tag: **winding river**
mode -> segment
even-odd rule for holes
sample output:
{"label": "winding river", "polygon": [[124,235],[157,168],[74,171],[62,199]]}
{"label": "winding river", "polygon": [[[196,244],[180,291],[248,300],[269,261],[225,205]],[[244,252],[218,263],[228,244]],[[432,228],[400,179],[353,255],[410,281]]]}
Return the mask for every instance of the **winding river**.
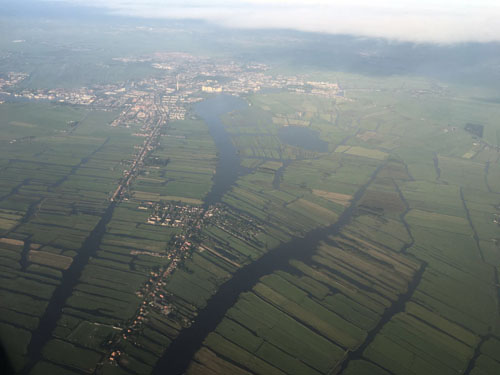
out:
{"label": "winding river", "polygon": [[[250,290],[258,281],[261,277],[282,269],[286,270],[291,259],[308,261],[321,241],[328,241],[328,236],[335,235],[350,221],[355,209],[356,204],[363,195],[366,189],[376,177],[381,165],[373,174],[367,183],[360,188],[354,196],[351,206],[346,209],[335,224],[326,227],[315,229],[302,238],[298,237],[271,250],[254,262],[247,265],[236,271],[231,279],[222,284],[214,295],[209,299],[205,308],[200,310],[193,324],[188,328],[184,329],[168,348],[158,362],[153,372],[158,375],[175,374],[183,374],[186,370],[195,353],[199,350],[204,340],[216,327],[222,320],[226,313],[236,302],[240,294]],[[221,95],[198,104],[195,108],[196,113],[206,122],[217,146],[219,159],[213,187],[204,204],[217,203],[224,194],[244,171],[239,165],[240,161],[239,155],[221,121],[220,115],[243,108],[245,103],[240,99],[225,95]]]}
{"label": "winding river", "polygon": [[216,167],[216,173],[213,178],[213,184],[211,190],[205,198],[204,202],[205,206],[218,203],[224,195],[236,181],[239,177],[250,171],[240,165],[241,159],[236,148],[231,141],[231,137],[225,128],[221,120],[221,116],[227,113],[248,107],[248,104],[243,100],[237,97],[228,95],[219,95],[199,103],[194,106],[194,111],[207,125],[217,148],[217,153],[218,159]]}

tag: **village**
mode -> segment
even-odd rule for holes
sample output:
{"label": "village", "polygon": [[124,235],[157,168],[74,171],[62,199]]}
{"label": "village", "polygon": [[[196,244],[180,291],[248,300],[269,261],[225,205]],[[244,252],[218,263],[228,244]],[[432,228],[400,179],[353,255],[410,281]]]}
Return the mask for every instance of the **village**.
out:
{"label": "village", "polygon": [[[147,210],[150,214],[147,220],[147,224],[179,228],[179,233],[173,236],[164,253],[155,253],[147,251],[132,250],[131,255],[144,254],[170,260],[167,265],[151,271],[149,279],[135,294],[141,299],[140,307],[133,318],[121,329],[121,333],[107,343],[108,351],[108,362],[115,363],[124,352],[121,348],[121,340],[127,340],[139,346],[141,345],[134,338],[140,336],[141,329],[148,320],[148,316],[151,311],[176,318],[176,305],[170,300],[174,297],[163,287],[167,285],[166,281],[179,266],[196,251],[208,251],[212,254],[235,266],[240,267],[238,263],[224,255],[228,249],[228,245],[222,241],[208,236],[203,232],[204,228],[213,226],[227,233],[258,245],[262,245],[256,238],[262,229],[260,224],[255,223],[253,219],[245,215],[236,214],[223,204],[214,205],[207,208],[185,204],[180,202],[142,202],[137,208],[141,210]],[[177,317],[180,325],[187,326],[191,323],[182,314]]]}

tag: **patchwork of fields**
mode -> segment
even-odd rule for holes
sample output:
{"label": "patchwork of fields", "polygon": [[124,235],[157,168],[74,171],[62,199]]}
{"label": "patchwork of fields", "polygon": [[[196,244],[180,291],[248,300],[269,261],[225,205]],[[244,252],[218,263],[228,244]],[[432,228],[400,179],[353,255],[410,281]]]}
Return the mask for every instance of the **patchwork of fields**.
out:
{"label": "patchwork of fields", "polygon": [[[259,133],[265,132],[263,117],[269,112],[276,116],[268,124],[269,133],[293,113],[308,114],[308,126],[321,133],[322,138],[332,140],[329,153],[299,156],[283,168],[278,189],[259,171],[243,178],[225,198],[228,203],[271,222],[279,222],[279,213],[291,206],[290,202],[310,201],[341,216],[347,206],[354,205],[354,212],[349,221],[338,228],[338,233],[321,242],[309,256],[290,260],[288,265],[259,278],[250,291],[242,293],[195,355],[188,369],[188,374],[464,374],[494,374],[500,369],[499,354],[500,322],[498,281],[499,227],[495,219],[499,212],[500,197],[490,182],[499,177],[491,168],[499,164],[499,153],[488,143],[497,144],[492,130],[489,138],[477,141],[462,129],[466,118],[480,115],[467,104],[460,108],[444,99],[417,98],[409,92],[400,93],[398,105],[388,105],[388,95],[358,90],[354,86],[347,102],[337,102],[333,117],[336,126],[327,125],[307,97],[301,103],[285,95],[269,94],[252,98]],[[284,213],[280,227],[317,220],[328,223],[328,217],[302,203],[299,217]],[[233,114],[230,128],[235,134],[250,127],[248,112],[243,123]],[[480,117],[492,127],[497,108],[486,105]],[[378,165],[376,175],[358,200],[352,198]],[[463,156],[472,146],[476,150],[473,156]],[[301,231],[301,227],[292,227],[290,233]]]}
{"label": "patchwork of fields", "polygon": [[[163,125],[157,141],[119,201],[109,199],[134,164],[134,158],[145,143],[136,124],[131,128],[110,126],[118,112],[46,103],[0,104],[0,169],[0,339],[9,343],[7,349],[16,371],[33,374],[121,374],[168,373],[165,363],[175,362],[176,344],[203,313],[210,314],[210,299],[241,274],[277,250],[282,258],[255,268],[243,290],[233,290],[234,300],[211,323],[214,327],[190,344],[192,352],[183,369],[189,374],[277,374],[412,375],[495,374],[500,371],[500,301],[499,284],[500,252],[500,155],[498,145],[498,109],[493,103],[477,102],[454,91],[445,96],[429,87],[399,78],[385,82],[341,75],[346,95],[333,100],[289,92],[253,94],[245,98],[253,105],[222,116],[245,171],[214,206],[203,205],[216,173],[217,149],[205,123],[194,115]],[[279,136],[284,127],[297,127],[308,143],[301,146],[300,139]],[[481,139],[463,129],[468,122],[484,124],[485,133]]]}

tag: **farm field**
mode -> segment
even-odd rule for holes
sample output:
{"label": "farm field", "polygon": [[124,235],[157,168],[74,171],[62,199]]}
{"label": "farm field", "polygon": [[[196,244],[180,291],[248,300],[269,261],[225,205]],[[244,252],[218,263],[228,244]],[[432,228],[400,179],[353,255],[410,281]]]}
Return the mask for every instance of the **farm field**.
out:
{"label": "farm field", "polygon": [[[495,373],[498,363],[482,351],[493,348],[500,333],[498,278],[498,195],[490,183],[492,166],[499,163],[498,153],[479,151],[466,154],[476,141],[462,130],[448,130],[468,112],[449,103],[453,110],[448,118],[424,97],[417,102],[411,95],[401,94],[397,106],[383,107],[389,98],[383,94],[374,94],[369,97],[353,88],[350,102],[336,104],[336,126],[329,129],[315,118],[316,107],[290,95],[269,94],[252,98],[255,119],[248,114],[231,116],[227,123],[235,139],[242,133],[249,137],[250,120],[258,124],[258,133],[276,134],[276,127],[291,125],[286,120],[294,113],[306,113],[307,121],[300,126],[315,127],[324,140],[338,140],[330,143],[329,152],[298,156],[280,166],[279,185],[272,175],[275,169],[255,163],[260,169],[237,181],[237,186],[224,197],[225,202],[283,228],[290,227],[288,234],[311,231],[298,225],[322,216],[319,211],[309,214],[308,200],[336,213],[338,219],[347,208],[354,204],[354,214],[337,229],[338,233],[317,245],[309,256],[303,256],[260,278],[248,292],[242,293],[212,333],[208,335],[188,367],[188,373],[324,374],[428,374]],[[265,155],[267,145],[254,143],[252,159],[287,161],[287,156]],[[281,225],[279,213],[294,206],[300,211],[299,217],[284,213]],[[433,116],[430,125],[419,115],[427,110]],[[247,146],[235,140],[235,145],[245,151]],[[439,105],[447,107],[446,101],[439,98]],[[487,105],[485,111],[496,111]],[[360,196],[358,192],[361,186],[365,188]],[[320,221],[329,223],[326,215]],[[353,113],[360,117],[353,122]],[[411,127],[419,122],[418,130]]]}
{"label": "farm field", "polygon": [[[484,92],[408,76],[369,77],[311,70],[302,89],[292,85],[260,91],[255,87],[239,93],[238,100],[227,94],[214,97],[208,93],[220,77],[187,73],[196,58],[181,53],[157,54],[141,62],[167,59],[153,69],[169,71],[182,59],[185,77],[173,76],[164,81],[146,80],[105,88],[87,105],[35,100],[0,103],[0,336],[15,372],[26,374],[144,374],[183,373],[192,374],[495,375],[500,369],[500,169],[499,108],[493,102],[477,100]],[[236,109],[223,113],[219,130],[195,110],[198,102],[216,108],[223,101],[239,101]],[[229,62],[224,71],[252,73]],[[211,70],[212,63],[202,59],[198,69]],[[224,175],[223,165],[237,166]],[[226,80],[231,89],[240,81]],[[228,149],[221,149],[221,135]]]}
{"label": "farm field", "polygon": [[[32,332],[36,331],[54,293],[63,281],[63,274],[82,257],[84,243],[106,211],[110,191],[121,176],[123,161],[130,153],[133,145],[131,136],[119,131],[112,135],[104,126],[114,118],[115,113],[94,111],[51,104],[25,104],[0,105],[1,119],[11,125],[10,131],[2,132],[2,159],[7,161],[2,167],[1,177],[2,195],[0,203],[2,207],[2,228],[0,244],[2,257],[2,334],[16,335],[18,343],[10,349],[15,367],[20,370],[25,363]],[[78,121],[76,128],[68,126],[69,121]]]}
{"label": "farm field", "polygon": [[159,140],[160,144],[150,156],[141,174],[135,181],[130,193],[132,198],[136,198],[138,201],[151,200],[155,201],[168,200],[172,197],[183,198],[186,203],[200,203],[210,190],[212,177],[215,172],[216,151],[215,146],[209,136],[206,126],[200,121],[186,121],[172,122]]}

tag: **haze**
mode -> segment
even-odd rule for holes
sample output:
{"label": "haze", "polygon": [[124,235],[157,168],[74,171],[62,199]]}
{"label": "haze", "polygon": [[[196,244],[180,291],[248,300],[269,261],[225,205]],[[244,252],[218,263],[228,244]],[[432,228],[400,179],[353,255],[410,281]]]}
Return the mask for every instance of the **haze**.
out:
{"label": "haze", "polygon": [[369,37],[378,37],[401,41],[426,42],[445,44],[461,42],[487,42],[500,40],[500,3],[491,0],[469,1],[444,0],[440,1],[419,1],[413,0],[393,1],[339,0],[335,1],[319,0],[255,0],[215,1],[190,0],[186,1],[170,0],[166,1],[154,0],[137,2],[128,0],[55,0],[68,3],[108,9],[111,13],[145,18],[184,19],[193,19],[204,20],[228,27],[251,28],[275,28],[338,34],[346,34]]}

